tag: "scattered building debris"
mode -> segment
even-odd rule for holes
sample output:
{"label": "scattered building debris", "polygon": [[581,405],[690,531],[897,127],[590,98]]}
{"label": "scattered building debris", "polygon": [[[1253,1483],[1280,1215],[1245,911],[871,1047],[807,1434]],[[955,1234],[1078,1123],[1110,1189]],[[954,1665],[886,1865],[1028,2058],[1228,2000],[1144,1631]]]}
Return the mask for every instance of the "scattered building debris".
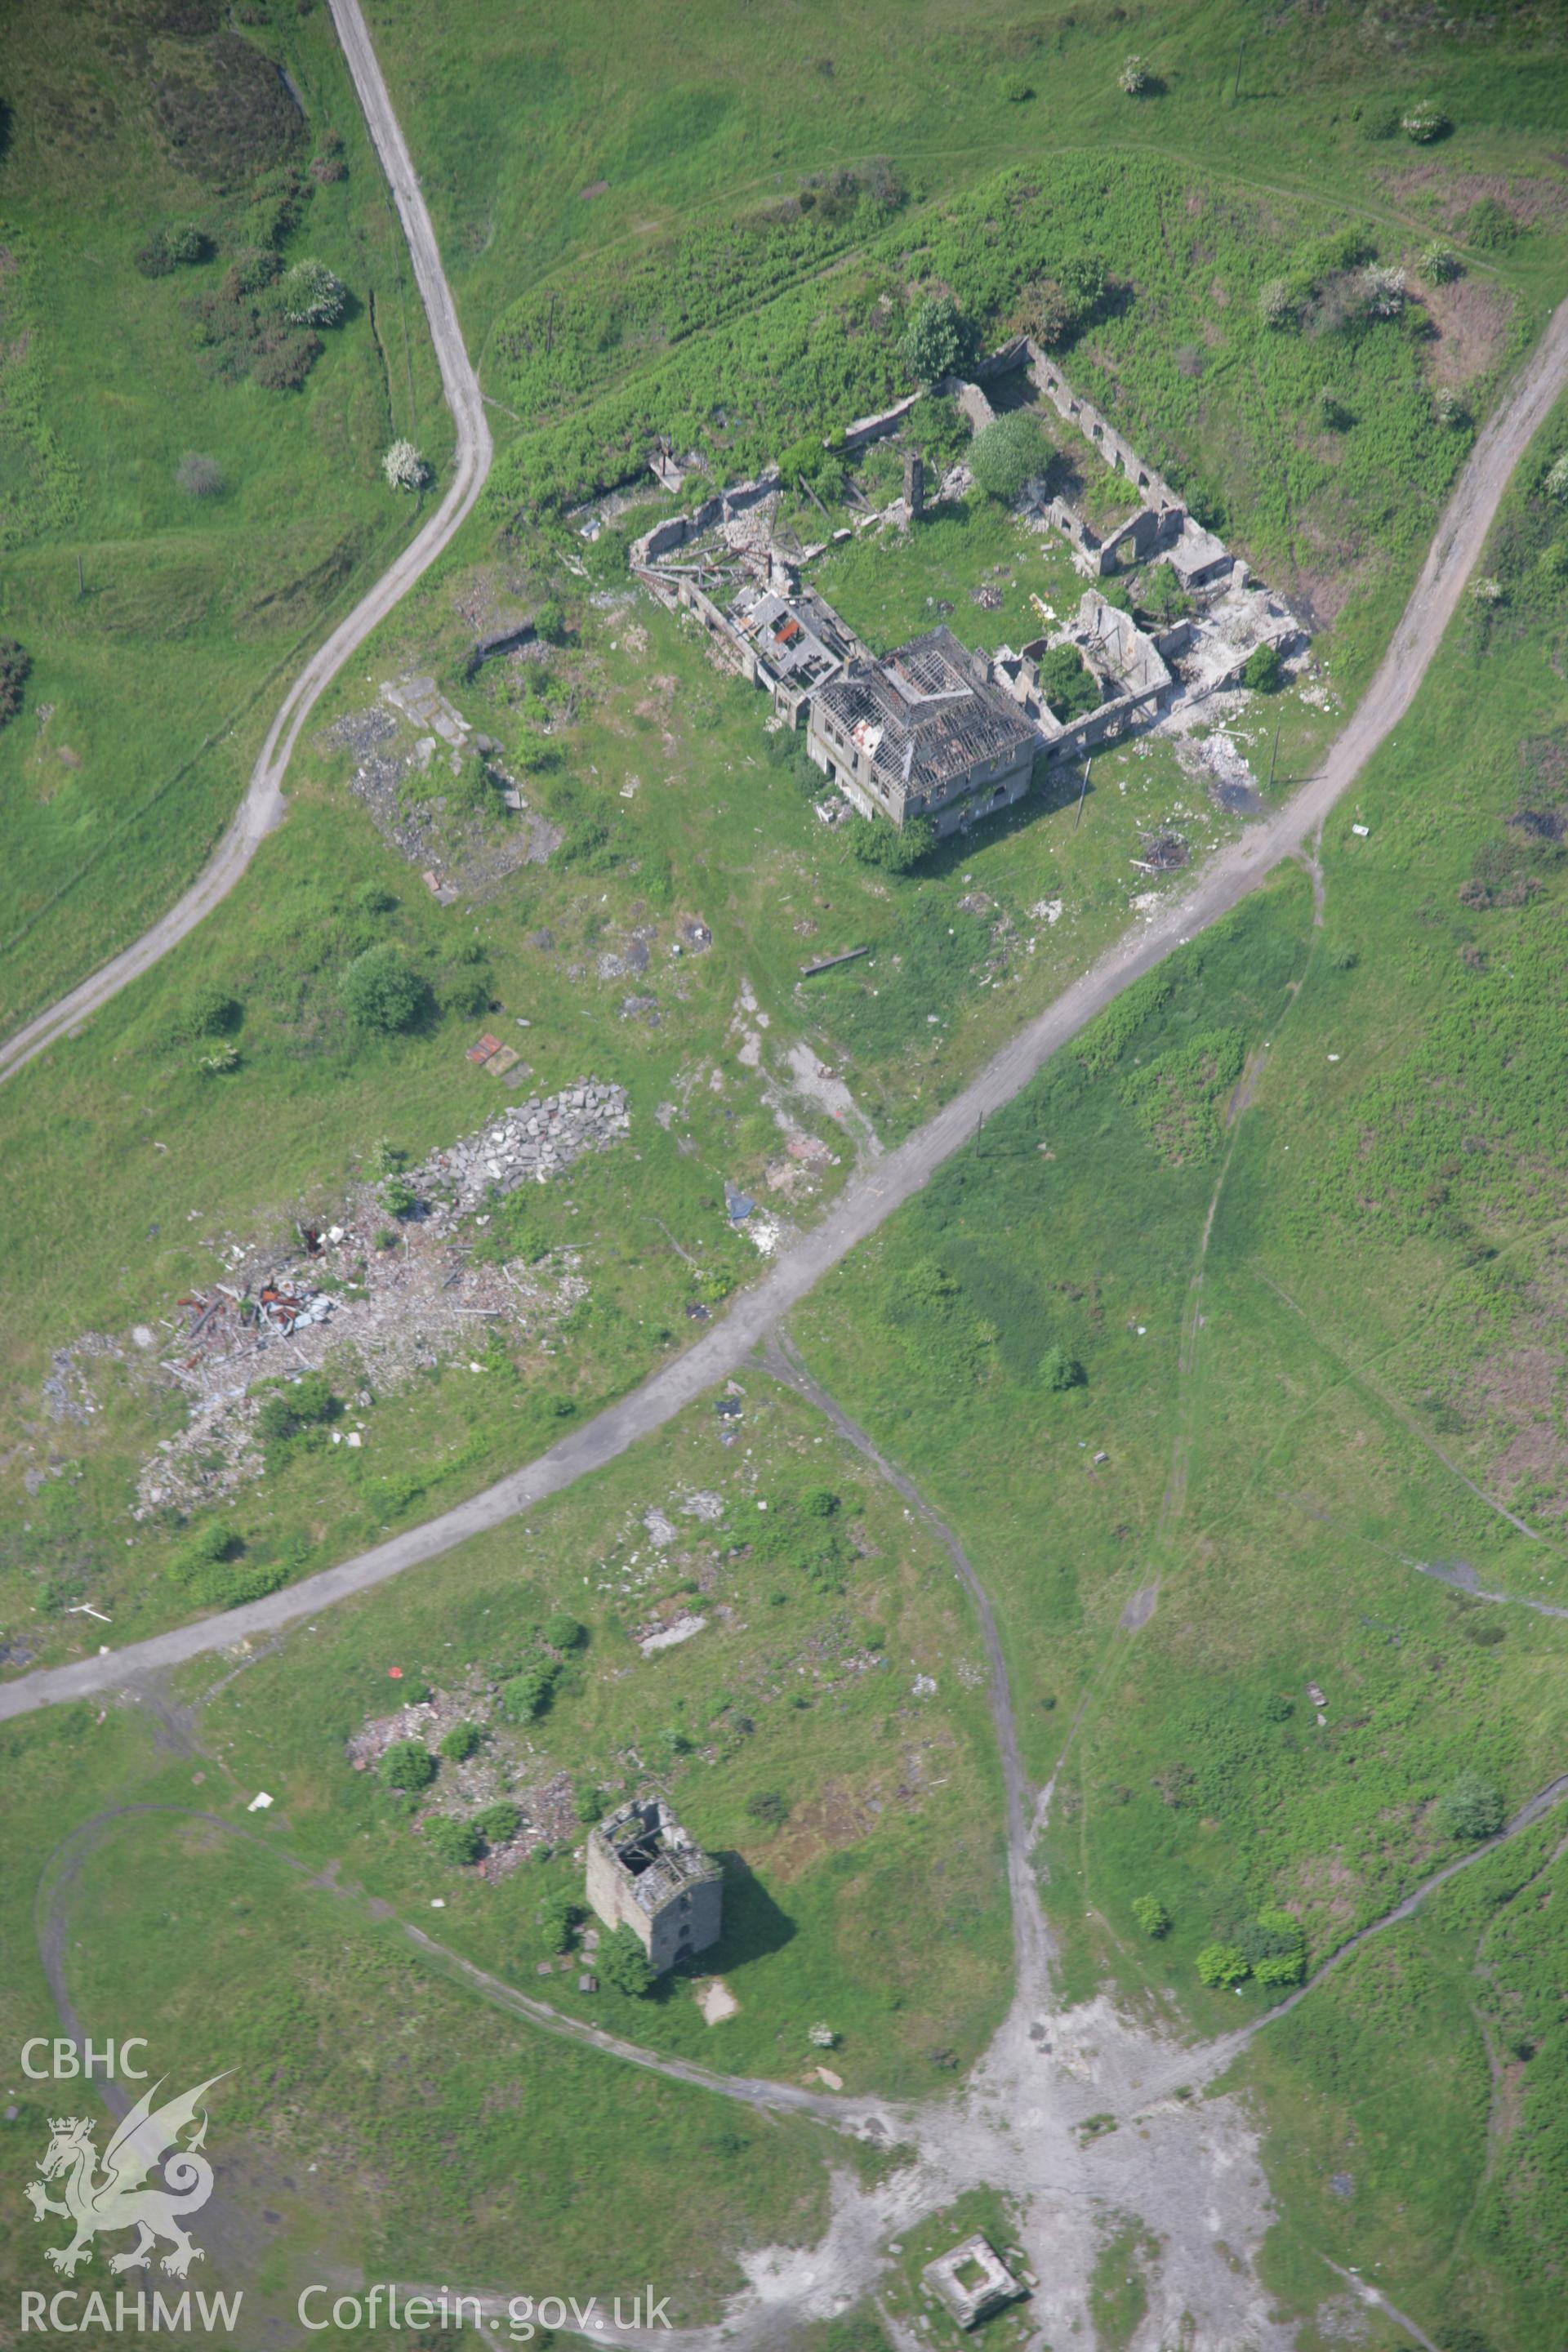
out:
{"label": "scattered building debris", "polygon": [[495,1192],[505,1195],[529,1181],[543,1182],[584,1154],[610,1149],[629,1132],[630,1118],[625,1089],[585,1078],[556,1095],[508,1107],[494,1124],[426,1159],[405,1180],[418,1192],[432,1194],[429,1219],[441,1231]]}

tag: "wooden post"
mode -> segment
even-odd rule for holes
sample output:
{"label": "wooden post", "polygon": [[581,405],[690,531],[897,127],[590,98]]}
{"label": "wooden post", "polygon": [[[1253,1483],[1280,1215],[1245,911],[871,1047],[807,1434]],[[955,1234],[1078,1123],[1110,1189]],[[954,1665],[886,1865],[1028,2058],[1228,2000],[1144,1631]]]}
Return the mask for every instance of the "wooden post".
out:
{"label": "wooden post", "polygon": [[1084,776],[1075,816],[1074,832],[1078,829],[1081,815],[1092,766],[1092,753],[1086,761]]}
{"label": "wooden post", "polygon": [[1245,37],[1239,41],[1231,102],[1233,108],[1238,100],[1242,62],[1245,47]]}
{"label": "wooden post", "polygon": [[82,557],[79,550],[77,556],[77,565],[79,579],[79,600],[84,596],[85,591]]}
{"label": "wooden post", "polygon": [[1271,753],[1268,789],[1271,791],[1274,783],[1276,763],[1282,719],[1277,725]]}
{"label": "wooden post", "polygon": [[551,354],[552,341],[552,324],[556,296],[552,289],[550,298],[547,319],[546,353],[547,359]]}

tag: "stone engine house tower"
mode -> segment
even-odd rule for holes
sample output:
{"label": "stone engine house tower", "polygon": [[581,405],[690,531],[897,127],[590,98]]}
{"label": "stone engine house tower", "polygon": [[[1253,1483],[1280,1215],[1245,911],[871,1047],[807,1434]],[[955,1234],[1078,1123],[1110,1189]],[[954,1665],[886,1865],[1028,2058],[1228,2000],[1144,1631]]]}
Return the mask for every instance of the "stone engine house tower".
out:
{"label": "stone engine house tower", "polygon": [[587,1842],[585,1888],[587,1903],[608,1929],[628,1926],[643,1946],[657,1974],[718,1942],[721,1932],[722,1879],[720,1865],[696,1846],[661,1797],[643,1796],[631,1801],[590,1831]]}

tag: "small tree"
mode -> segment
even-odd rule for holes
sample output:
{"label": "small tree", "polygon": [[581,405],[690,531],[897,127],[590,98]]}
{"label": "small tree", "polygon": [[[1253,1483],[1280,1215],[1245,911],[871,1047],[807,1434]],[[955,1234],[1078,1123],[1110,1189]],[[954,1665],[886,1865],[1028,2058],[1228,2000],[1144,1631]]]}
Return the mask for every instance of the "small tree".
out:
{"label": "small tree", "polygon": [[1151,70],[1140,55],[1132,54],[1125,58],[1118,77],[1119,87],[1124,94],[1135,97],[1144,96],[1151,90],[1153,79]]}
{"label": "small tree", "polygon": [[1435,392],[1433,402],[1433,415],[1439,425],[1451,430],[1462,428],[1470,423],[1469,413],[1462,397],[1452,386],[1441,386]]}
{"label": "small tree", "polygon": [[343,1406],[322,1372],[311,1371],[275,1388],[263,1401],[257,1420],[257,1431],[265,1442],[283,1444],[309,1430],[325,1425],[341,1414]]}
{"label": "small tree", "polygon": [[1169,1933],[1172,1924],[1171,1915],[1163,1903],[1154,1896],[1147,1895],[1134,1900],[1131,1906],[1133,1918],[1142,1932],[1152,1939],[1161,1940]]}
{"label": "small tree", "polygon": [[605,1793],[597,1785],[584,1779],[580,1779],[574,1785],[574,1808],[577,1820],[585,1826],[591,1826],[602,1818],[605,1806]]}
{"label": "small tree", "polygon": [[563,1653],[576,1650],[584,1645],[587,1638],[586,1628],[565,1611],[552,1612],[546,1620],[542,1630],[545,1642],[553,1649]]}
{"label": "small tree", "polygon": [[553,646],[560,646],[564,642],[567,633],[567,620],[563,606],[555,599],[548,599],[537,609],[533,624],[536,636],[542,642]]}
{"label": "small tree", "polygon": [[1421,101],[1401,117],[1400,128],[1406,136],[1416,143],[1431,143],[1444,137],[1452,127],[1448,117],[1429,101]]}
{"label": "small tree", "polygon": [[386,450],[382,462],[384,475],[389,488],[416,493],[426,487],[431,478],[431,467],[413,443],[405,439],[398,439]]}
{"label": "small tree", "polygon": [[1494,1835],[1502,1826],[1505,1816],[1504,1800],[1500,1790],[1472,1769],[1461,1774],[1439,1801],[1437,1811],[1450,1835],[1468,1842],[1478,1842]]}
{"label": "small tree", "polygon": [[1461,257],[1453,247],[1443,241],[1436,241],[1426,249],[1420,257],[1419,266],[1422,275],[1433,283],[1443,284],[1452,282],[1464,274],[1464,264]]}
{"label": "small tree", "polygon": [[541,1906],[539,1915],[545,1939],[551,1948],[559,1953],[566,1951],[570,1948],[575,1928],[585,1916],[584,1906],[567,1891],[563,1889],[552,1893]]}
{"label": "small tree", "polygon": [[[1568,451],[1554,458],[1545,473],[1543,485],[1546,494],[1559,502],[1568,501]],[[0,669],[4,669],[5,647],[0,644]]]}
{"label": "small tree", "polygon": [[473,1822],[461,1822],[444,1817],[436,1817],[426,1822],[424,1832],[427,1846],[444,1864],[458,1867],[471,1865],[480,1858],[483,1843],[479,1827]]}
{"label": "small tree", "polygon": [[453,1726],[445,1735],[440,1743],[440,1751],[443,1758],[453,1762],[466,1761],[477,1752],[481,1744],[483,1735],[479,1726],[469,1720]]}
{"label": "small tree", "polygon": [[1403,269],[1373,262],[1363,271],[1359,282],[1362,301],[1367,317],[1378,320],[1392,320],[1399,317],[1405,310],[1407,289],[1406,277]]}
{"label": "small tree", "polygon": [[1280,330],[1297,323],[1300,312],[1285,278],[1276,277],[1266,282],[1260,290],[1258,298],[1258,312],[1264,325],[1272,330]]}
{"label": "small tree", "polygon": [[779,1826],[788,1818],[790,1808],[787,1798],[777,1790],[761,1790],[754,1793],[747,1800],[745,1809],[750,1818],[767,1826]]}
{"label": "small tree", "polygon": [[385,1034],[405,1034],[428,1014],[434,1000],[428,985],[391,942],[384,942],[364,951],[349,965],[341,983],[341,996],[351,1019],[359,1027]]}
{"label": "small tree", "polygon": [[474,1818],[474,1826],[490,1847],[505,1846],[517,1836],[522,1819],[521,1809],[510,1801],[500,1800],[485,1806]]}
{"label": "small tree", "polygon": [[599,1975],[615,1990],[628,1997],[646,1997],[653,1989],[656,1975],[647,1954],[634,1932],[623,1925],[601,1941],[597,1956]]}
{"label": "small tree", "polygon": [[1216,1942],[1205,1946],[1196,1956],[1195,1966],[1201,1982],[1211,1988],[1230,1987],[1243,1982],[1251,1973],[1250,1964],[1239,1946]]}
{"label": "small tree", "polygon": [[559,1669],[554,1662],[537,1661],[503,1683],[499,1695],[503,1712],[513,1721],[521,1723],[534,1720],[548,1705]]}
{"label": "small tree", "polygon": [[1258,1984],[1271,1988],[1283,1988],[1301,1982],[1306,1971],[1306,1951],[1304,1937],[1300,1923],[1291,1913],[1276,1908],[1263,1910],[1243,1937],[1243,1947]]}
{"label": "small tree", "polygon": [[976,484],[989,498],[1011,506],[1030,480],[1045,476],[1053,452],[1037,418],[1020,409],[997,417],[976,436],[970,455],[970,467]]}
{"label": "small tree", "polygon": [[1097,709],[1100,701],[1100,692],[1076,646],[1065,643],[1047,648],[1039,664],[1041,689],[1053,714],[1064,723]]}
{"label": "small tree", "polygon": [[847,829],[848,852],[858,863],[896,874],[908,873],[927,855],[936,840],[935,829],[930,818],[910,817],[900,829],[880,814]]}
{"label": "small tree", "polygon": [[1254,692],[1269,693],[1277,692],[1284,682],[1285,674],[1280,656],[1274,645],[1265,644],[1257,646],[1247,659],[1241,673],[1243,684]]}
{"label": "small tree", "polygon": [[0,635],[0,727],[14,717],[21,706],[24,686],[32,666],[30,654],[18,641]]}
{"label": "small tree", "polygon": [[1088,1377],[1077,1357],[1069,1355],[1065,1348],[1047,1348],[1040,1360],[1040,1385],[1053,1395],[1059,1396],[1068,1389],[1082,1389]]}
{"label": "small tree", "polygon": [[928,296],[917,304],[910,318],[902,342],[903,356],[912,376],[922,385],[929,384],[957,372],[969,357],[973,348],[973,332],[951,299]]}
{"label": "small tree", "polygon": [[435,1780],[437,1769],[437,1760],[420,1740],[411,1738],[391,1743],[384,1751],[380,1762],[380,1777],[386,1787],[414,1794],[426,1787]]}
{"label": "small tree", "polygon": [[314,327],[334,327],[342,322],[347,305],[347,289],[328,266],[314,258],[302,258],[286,272],[279,286],[283,314],[291,323]]}

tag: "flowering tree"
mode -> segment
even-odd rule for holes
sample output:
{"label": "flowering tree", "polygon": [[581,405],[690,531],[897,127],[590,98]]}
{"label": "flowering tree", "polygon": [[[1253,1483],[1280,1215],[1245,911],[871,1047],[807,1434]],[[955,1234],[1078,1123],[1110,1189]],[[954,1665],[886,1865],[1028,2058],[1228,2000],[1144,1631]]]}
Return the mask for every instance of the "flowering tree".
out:
{"label": "flowering tree", "polygon": [[1403,313],[1406,297],[1406,277],[1402,269],[1373,262],[1363,272],[1360,282],[1362,295],[1367,315],[1376,319],[1394,319]]}
{"label": "flowering tree", "polygon": [[415,445],[405,439],[399,439],[389,447],[383,458],[383,473],[390,488],[416,492],[425,488],[431,478],[431,468]]}
{"label": "flowering tree", "polygon": [[283,278],[280,290],[284,315],[291,323],[316,327],[339,325],[343,318],[347,299],[346,289],[333,272],[318,259],[305,258],[292,266]]}
{"label": "flowering tree", "polygon": [[1150,89],[1152,77],[1142,57],[1135,54],[1127,57],[1119,74],[1119,85],[1123,93],[1131,96],[1144,95]]}

